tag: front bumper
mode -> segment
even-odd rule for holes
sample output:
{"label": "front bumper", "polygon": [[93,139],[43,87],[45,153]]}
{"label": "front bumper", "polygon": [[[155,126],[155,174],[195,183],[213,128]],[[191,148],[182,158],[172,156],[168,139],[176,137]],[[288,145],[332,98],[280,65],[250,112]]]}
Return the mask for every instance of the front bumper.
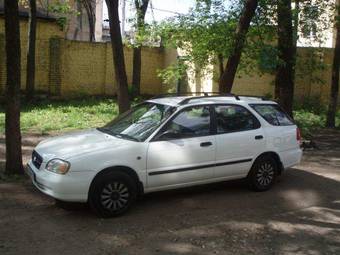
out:
{"label": "front bumper", "polygon": [[57,174],[46,170],[41,167],[41,169],[37,169],[32,163],[31,160],[27,165],[26,171],[27,175],[31,178],[32,183],[42,192],[52,197],[63,201],[78,202],[86,202],[88,197],[88,193],[91,182],[94,176],[94,172],[90,171],[78,172],[73,172],[71,171],[64,175]]}

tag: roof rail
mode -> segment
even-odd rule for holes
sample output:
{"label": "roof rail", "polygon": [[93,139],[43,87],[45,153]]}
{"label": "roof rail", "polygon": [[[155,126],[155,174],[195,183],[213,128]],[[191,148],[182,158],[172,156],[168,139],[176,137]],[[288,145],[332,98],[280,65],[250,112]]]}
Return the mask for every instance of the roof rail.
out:
{"label": "roof rail", "polygon": [[237,95],[240,97],[249,97],[258,98],[262,100],[262,101],[269,100],[269,98],[265,96],[261,96],[251,95]]}
{"label": "roof rail", "polygon": [[182,92],[180,93],[170,93],[160,94],[153,97],[151,99],[161,98],[168,97],[187,96],[194,95],[200,95],[209,96],[209,94],[223,94],[219,92]]}
{"label": "roof rail", "polygon": [[183,99],[182,101],[177,104],[182,105],[184,105],[190,102],[191,100],[204,98],[211,97],[233,97],[237,100],[240,100],[239,96],[234,94],[228,93],[225,94],[217,92],[213,93],[218,95],[209,95],[210,92],[206,92],[205,91],[204,96],[195,96]]}

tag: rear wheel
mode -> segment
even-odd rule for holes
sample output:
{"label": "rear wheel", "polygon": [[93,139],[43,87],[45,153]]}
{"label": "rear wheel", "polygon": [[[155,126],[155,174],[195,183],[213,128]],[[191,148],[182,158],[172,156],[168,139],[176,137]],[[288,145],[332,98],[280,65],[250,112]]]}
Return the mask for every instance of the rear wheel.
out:
{"label": "rear wheel", "polygon": [[271,186],[275,183],[278,171],[278,165],[275,159],[269,156],[262,156],[255,161],[249,173],[248,178],[248,182],[251,188],[256,191],[265,191],[271,188]]}
{"label": "rear wheel", "polygon": [[136,184],[132,178],[126,173],[116,171],[118,172],[109,172],[105,174],[98,176],[94,181],[91,187],[89,197],[89,204],[92,209],[98,216],[103,217],[112,217],[120,215],[126,212],[130,207],[136,199],[137,192],[137,188]]}

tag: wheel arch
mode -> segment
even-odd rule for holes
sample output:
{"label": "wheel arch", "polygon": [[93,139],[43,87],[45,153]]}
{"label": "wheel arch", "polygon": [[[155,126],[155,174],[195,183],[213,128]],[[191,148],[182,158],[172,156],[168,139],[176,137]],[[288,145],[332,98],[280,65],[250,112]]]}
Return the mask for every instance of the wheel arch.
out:
{"label": "wheel arch", "polygon": [[117,171],[122,172],[127,174],[136,182],[138,195],[142,195],[144,192],[144,188],[143,184],[140,180],[136,171],[133,169],[129,167],[125,166],[121,166],[117,165],[119,166],[113,166],[103,169],[96,174],[92,180],[90,186],[88,194],[90,194],[91,191],[93,187],[94,182],[98,177],[106,174],[113,171]]}
{"label": "wheel arch", "polygon": [[278,166],[278,172],[279,170],[278,174],[280,175],[283,171],[284,169],[283,164],[280,157],[276,152],[272,151],[267,151],[269,152],[260,153],[262,154],[258,155],[253,164],[260,158],[265,156],[269,156],[271,157],[277,162]]}

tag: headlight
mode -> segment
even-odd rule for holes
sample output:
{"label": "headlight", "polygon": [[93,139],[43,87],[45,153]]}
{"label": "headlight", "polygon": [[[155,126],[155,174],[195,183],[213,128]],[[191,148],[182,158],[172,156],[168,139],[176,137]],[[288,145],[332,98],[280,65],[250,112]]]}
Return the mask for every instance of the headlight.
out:
{"label": "headlight", "polygon": [[66,174],[68,171],[70,167],[70,163],[66,161],[59,159],[51,159],[47,164],[45,168],[46,168],[46,170],[59,174]]}

